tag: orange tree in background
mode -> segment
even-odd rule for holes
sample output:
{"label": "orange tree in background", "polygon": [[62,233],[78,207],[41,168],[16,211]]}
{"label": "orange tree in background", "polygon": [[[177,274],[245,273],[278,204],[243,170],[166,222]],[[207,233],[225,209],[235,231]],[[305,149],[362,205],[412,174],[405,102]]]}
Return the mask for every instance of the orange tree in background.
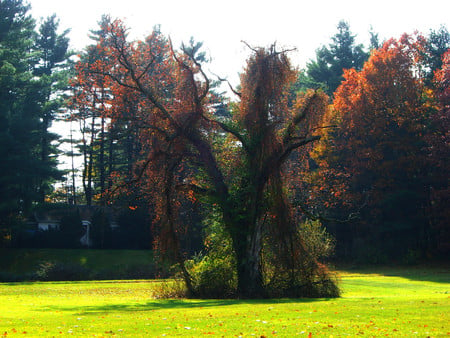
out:
{"label": "orange tree in background", "polygon": [[[365,254],[365,259],[379,261],[397,257],[415,258],[432,252],[436,247],[436,242],[441,242],[430,223],[430,206],[433,202],[430,196],[437,173],[433,168],[426,136],[434,133],[440,122],[434,125],[432,121],[437,112],[436,100],[433,90],[425,86],[426,64],[424,58],[426,54],[426,40],[420,35],[411,36],[405,34],[398,40],[392,39],[386,42],[383,47],[373,52],[361,71],[350,69],[344,73],[344,81],[335,93],[332,112],[327,118],[329,124],[335,124],[337,128],[324,131],[324,137],[311,153],[315,163],[319,167],[311,179],[315,187],[313,194],[319,199],[338,210],[348,212],[361,208],[361,217],[358,221],[345,224],[329,224],[336,236],[341,255],[355,256]],[[434,137],[433,139],[448,151],[448,147]],[[441,179],[439,184],[448,185]],[[445,114],[448,120],[448,106]]]}
{"label": "orange tree in background", "polygon": [[[288,105],[287,90],[295,75],[285,51],[279,52],[274,47],[253,49],[241,79],[240,101],[231,117],[215,117],[210,90],[210,83],[201,66],[201,55],[198,51],[198,45],[183,46],[181,52],[174,51],[167,40],[161,40],[161,36],[152,34],[145,41],[129,42],[123,24],[116,20],[106,24],[97,48],[108,55],[103,59],[108,65],[91,71],[106,77],[110,81],[112,94],[109,103],[115,119],[126,117],[126,110],[121,110],[124,97],[132,95],[137,99],[137,109],[133,115],[133,122],[142,128],[141,137],[145,159],[135,166],[135,179],[140,179],[154,198],[159,232],[157,246],[162,252],[179,263],[186,285],[193,295],[202,294],[184,263],[186,258],[180,247],[180,234],[186,230],[184,216],[180,218],[180,211],[186,200],[202,201],[219,213],[218,226],[230,239],[237,296],[244,297],[283,296],[330,296],[338,294],[338,290],[326,271],[306,250],[299,236],[284,186],[283,165],[293,151],[320,138],[306,127],[313,116],[325,112],[327,98],[322,94],[313,92],[295,105]],[[268,247],[264,256],[262,247]]]}

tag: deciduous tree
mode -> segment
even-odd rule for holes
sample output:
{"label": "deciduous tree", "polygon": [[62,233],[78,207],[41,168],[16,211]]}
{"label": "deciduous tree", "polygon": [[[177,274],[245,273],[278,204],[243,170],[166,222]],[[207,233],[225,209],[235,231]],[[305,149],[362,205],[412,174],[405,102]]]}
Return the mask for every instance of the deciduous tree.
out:
{"label": "deciduous tree", "polygon": [[[158,244],[160,249],[172,254],[173,258],[179,262],[188,287],[194,291],[189,273],[184,266],[184,257],[180,249],[179,233],[184,224],[178,213],[183,198],[199,199],[204,197],[219,210],[221,226],[229,236],[236,263],[237,291],[241,297],[260,297],[269,295],[268,287],[278,276],[279,295],[337,294],[336,288],[324,269],[310,256],[299,237],[284,187],[283,176],[283,165],[293,151],[318,139],[310,127],[311,116],[322,113],[327,101],[321,93],[311,93],[290,110],[287,100],[287,90],[295,75],[285,51],[277,51],[275,47],[254,49],[241,79],[240,103],[232,119],[216,119],[209,103],[210,82],[203,70],[194,44],[183,46],[181,52],[175,52],[168,42],[161,44],[160,36],[153,34],[144,41],[129,42],[123,24],[118,20],[110,22],[105,33],[105,39],[97,46],[108,53],[109,68],[97,71],[114,82],[114,100],[121,100],[124,92],[132,92],[139,102],[136,118],[142,128],[147,158],[136,168],[137,176],[144,180],[157,196],[156,202],[160,231]],[[271,242],[271,254],[276,262],[274,275],[267,274],[263,268],[269,264],[262,256],[263,241]],[[216,135],[227,138],[227,149],[217,148]]]}
{"label": "deciduous tree", "polygon": [[433,91],[425,86],[425,68],[426,40],[422,35],[405,35],[398,40],[392,39],[386,42],[381,49],[375,50],[361,71],[351,69],[344,72],[345,80],[336,92],[330,119],[338,128],[326,131],[312,158],[321,166],[315,180],[320,184],[317,193],[330,203],[336,202],[339,208],[355,209],[367,203],[358,222],[345,226],[335,225],[337,230],[347,228],[346,236],[338,236],[338,247],[345,243],[349,251],[364,253],[374,259],[384,259],[408,255],[419,256],[432,250],[433,244],[428,241],[430,230],[427,220],[427,211],[431,167],[424,136],[431,131],[430,120],[435,110]]}

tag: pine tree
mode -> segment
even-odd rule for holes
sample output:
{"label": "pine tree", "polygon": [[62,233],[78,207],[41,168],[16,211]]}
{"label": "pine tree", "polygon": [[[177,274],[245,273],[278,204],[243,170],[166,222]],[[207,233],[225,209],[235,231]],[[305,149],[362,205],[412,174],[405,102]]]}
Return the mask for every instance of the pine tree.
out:
{"label": "pine tree", "polygon": [[59,135],[54,134],[49,130],[52,124],[58,116],[58,110],[63,106],[63,91],[67,88],[70,65],[68,61],[68,49],[69,39],[67,38],[68,30],[64,31],[62,34],[58,34],[59,22],[54,14],[47,18],[41,25],[36,39],[35,48],[39,56],[38,62],[34,69],[34,75],[39,77],[41,98],[40,107],[41,128],[40,135],[40,158],[42,167],[42,171],[39,184],[39,201],[43,202],[46,196],[52,189],[51,185],[54,181],[62,178],[62,174],[57,168],[57,163],[56,159],[58,150],[54,143],[59,139]]}
{"label": "pine tree", "polygon": [[[56,110],[58,105],[49,99],[55,91],[53,71],[57,63],[62,61],[68,42],[60,43],[58,53],[52,56],[49,52],[55,52],[54,48],[43,44],[44,38],[50,36],[42,30],[40,35],[35,32],[35,20],[28,14],[29,6],[18,0],[6,0],[0,2],[0,159],[0,223],[3,228],[9,228],[29,211],[34,202],[42,201],[49,188],[49,183],[60,177],[51,144],[56,137],[47,131],[53,118],[52,113]],[[47,21],[55,23],[54,18]]]}
{"label": "pine tree", "polygon": [[348,23],[344,21],[340,21],[337,27],[338,33],[332,37],[332,42],[328,47],[324,46],[317,50],[316,55],[316,60],[307,64],[307,75],[316,82],[325,84],[327,93],[331,96],[344,78],[342,76],[345,69],[349,69],[353,68],[360,70],[367,59],[369,54],[364,51],[363,44],[355,45],[355,36],[351,34],[350,28]]}
{"label": "pine tree", "polygon": [[36,62],[36,56],[33,51],[35,22],[27,13],[29,8],[20,1],[9,0],[0,2],[0,159],[0,221],[4,227],[9,226],[31,203],[35,198],[35,174],[37,145],[39,141],[36,135],[40,123],[38,113],[39,109],[38,82],[33,77],[33,69]]}

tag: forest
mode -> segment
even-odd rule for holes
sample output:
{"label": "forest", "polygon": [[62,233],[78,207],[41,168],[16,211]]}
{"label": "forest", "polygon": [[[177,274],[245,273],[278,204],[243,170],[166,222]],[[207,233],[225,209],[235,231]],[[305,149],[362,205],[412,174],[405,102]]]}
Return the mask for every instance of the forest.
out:
{"label": "forest", "polygon": [[[59,20],[54,14],[38,24],[23,1],[2,0],[0,4],[0,205],[0,248],[43,247],[78,248],[84,231],[80,208],[89,209],[90,239],[84,245],[98,249],[150,249],[177,266],[191,293],[200,296],[235,295],[252,298],[270,296],[336,296],[338,292],[324,262],[409,263],[448,260],[450,251],[449,166],[450,152],[450,35],[446,26],[423,33],[413,32],[381,41],[376,33],[370,31],[370,46],[358,45],[347,21],[339,21],[336,33],[319,47],[304,69],[294,68],[289,51],[274,44],[260,47],[245,43],[249,56],[236,88],[204,70],[208,60],[203,44],[193,39],[178,47],[156,26],[144,40],[130,40],[126,22],[104,15],[91,33],[92,44],[79,51],[69,51],[68,29],[61,32]],[[63,214],[57,229],[37,230],[36,215]],[[68,134],[58,135],[50,129],[54,123],[70,125]],[[62,170],[57,166],[63,156],[71,161],[72,169]],[[82,169],[78,171],[73,162],[82,162]]]}

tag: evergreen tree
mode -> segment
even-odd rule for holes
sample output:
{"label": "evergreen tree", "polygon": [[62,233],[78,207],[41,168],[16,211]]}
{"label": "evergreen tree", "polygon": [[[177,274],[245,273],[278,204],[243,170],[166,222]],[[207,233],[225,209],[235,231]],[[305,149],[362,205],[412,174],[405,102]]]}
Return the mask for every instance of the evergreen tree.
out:
{"label": "evergreen tree", "polygon": [[[0,155],[1,159],[0,164],[0,227],[8,229],[23,215],[28,211],[34,202],[42,201],[51,181],[59,177],[54,156],[55,151],[51,149],[51,143],[56,137],[48,132],[52,119],[52,112],[56,111],[57,105],[49,100],[55,91],[53,73],[56,64],[62,60],[62,56],[67,48],[67,41],[60,38],[54,46],[45,46],[42,42],[50,36],[44,29],[45,23],[40,35],[35,32],[35,20],[28,14],[29,6],[18,0],[6,0],[0,2]],[[55,23],[54,18],[47,21]]]}
{"label": "evergreen tree", "polygon": [[429,71],[427,73],[427,79],[430,83],[433,78],[435,71],[441,68],[443,64],[442,61],[443,55],[447,52],[450,47],[450,34],[445,26],[441,26],[439,30],[431,30],[427,38],[426,49],[426,60]]}
{"label": "evergreen tree", "polygon": [[332,42],[328,47],[323,46],[316,51],[316,60],[310,62],[307,66],[307,74],[313,81],[325,84],[328,94],[332,95],[343,79],[343,70],[354,68],[360,71],[369,54],[365,52],[361,44],[355,46],[355,36],[351,34],[349,24],[344,21],[340,21],[337,27],[338,33],[332,37]]}
{"label": "evergreen tree", "polygon": [[61,107],[63,103],[62,98],[62,92],[67,86],[67,81],[70,65],[68,61],[68,49],[69,39],[67,38],[68,30],[59,35],[57,32],[59,25],[59,21],[54,14],[45,20],[40,27],[37,37],[35,47],[39,55],[39,60],[34,70],[34,74],[39,77],[41,89],[40,117],[41,119],[40,142],[40,157],[42,164],[42,174],[39,180],[39,201],[43,202],[46,194],[50,193],[51,187],[51,183],[56,179],[61,179],[61,173],[56,169],[57,161],[56,163],[57,147],[51,143],[58,140],[59,136],[49,131],[53,121],[57,118],[58,111]]}
{"label": "evergreen tree", "polygon": [[0,155],[1,159],[0,164],[0,222],[6,227],[29,205],[34,198],[36,155],[38,140],[35,133],[39,128],[38,103],[38,83],[33,77],[32,69],[36,62],[36,55],[32,52],[35,22],[27,13],[29,8],[20,1],[7,0],[0,3]]}

